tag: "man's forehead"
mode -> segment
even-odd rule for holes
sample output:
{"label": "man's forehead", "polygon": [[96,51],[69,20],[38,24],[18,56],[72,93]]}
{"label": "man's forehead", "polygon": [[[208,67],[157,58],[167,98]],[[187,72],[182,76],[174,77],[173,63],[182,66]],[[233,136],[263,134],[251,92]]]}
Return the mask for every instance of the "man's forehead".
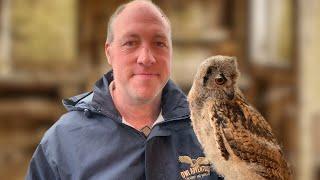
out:
{"label": "man's forehead", "polygon": [[[140,36],[138,32],[136,32],[129,31],[125,32],[123,35],[122,33],[122,38],[140,38]],[[167,34],[163,33],[165,32],[157,31],[159,32],[153,32],[152,37],[152,38],[157,39],[167,39]]]}
{"label": "man's forehead", "polygon": [[140,1],[134,1],[134,2],[127,4],[124,10],[119,14],[115,20],[115,25],[118,24],[126,23],[132,21],[141,21],[153,23],[158,23],[163,25],[164,26],[169,27],[169,24],[166,19],[161,13],[155,6],[148,2]]}

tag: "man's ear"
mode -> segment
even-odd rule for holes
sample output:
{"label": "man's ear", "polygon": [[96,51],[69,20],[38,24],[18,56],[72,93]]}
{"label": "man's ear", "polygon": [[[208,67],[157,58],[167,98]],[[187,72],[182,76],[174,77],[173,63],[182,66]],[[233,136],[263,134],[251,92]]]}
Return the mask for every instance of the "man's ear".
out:
{"label": "man's ear", "polygon": [[107,58],[109,64],[112,65],[110,53],[110,49],[111,47],[110,43],[106,42],[105,45],[105,54]]}

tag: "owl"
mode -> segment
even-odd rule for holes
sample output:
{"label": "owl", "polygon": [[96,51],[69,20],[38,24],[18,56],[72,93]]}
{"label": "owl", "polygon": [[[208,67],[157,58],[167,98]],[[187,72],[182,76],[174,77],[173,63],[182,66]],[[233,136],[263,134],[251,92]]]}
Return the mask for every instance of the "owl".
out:
{"label": "owl", "polygon": [[278,180],[291,179],[291,172],[269,124],[258,111],[247,102],[237,85],[239,74],[235,57],[221,56],[214,56],[207,59],[200,65],[191,89],[188,95],[188,99],[190,107],[192,126],[199,141],[203,148],[206,157],[212,165],[216,172],[222,175],[226,180],[252,180],[267,179]]}

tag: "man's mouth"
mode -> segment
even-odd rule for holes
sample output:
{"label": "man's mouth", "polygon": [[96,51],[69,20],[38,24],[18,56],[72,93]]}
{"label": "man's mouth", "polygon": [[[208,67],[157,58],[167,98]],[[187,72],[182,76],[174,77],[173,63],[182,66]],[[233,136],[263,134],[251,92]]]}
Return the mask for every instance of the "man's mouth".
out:
{"label": "man's mouth", "polygon": [[135,76],[143,78],[152,78],[160,75],[156,73],[149,73],[143,72],[141,73],[134,73],[134,77]]}

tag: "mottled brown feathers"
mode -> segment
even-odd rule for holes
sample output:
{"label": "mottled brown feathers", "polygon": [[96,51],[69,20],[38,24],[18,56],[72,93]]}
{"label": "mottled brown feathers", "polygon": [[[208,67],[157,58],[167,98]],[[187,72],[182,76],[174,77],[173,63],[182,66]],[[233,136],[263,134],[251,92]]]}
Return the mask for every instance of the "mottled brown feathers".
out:
{"label": "mottled brown feathers", "polygon": [[286,161],[269,124],[256,109],[249,105],[240,91],[237,86],[237,80],[239,73],[235,57],[219,56],[215,56],[207,59],[201,64],[196,75],[193,85],[188,95],[188,99],[190,104],[192,125],[198,138],[204,149],[205,154],[217,172],[224,176],[227,179],[244,179],[248,180],[255,179],[291,179],[291,175]]}

